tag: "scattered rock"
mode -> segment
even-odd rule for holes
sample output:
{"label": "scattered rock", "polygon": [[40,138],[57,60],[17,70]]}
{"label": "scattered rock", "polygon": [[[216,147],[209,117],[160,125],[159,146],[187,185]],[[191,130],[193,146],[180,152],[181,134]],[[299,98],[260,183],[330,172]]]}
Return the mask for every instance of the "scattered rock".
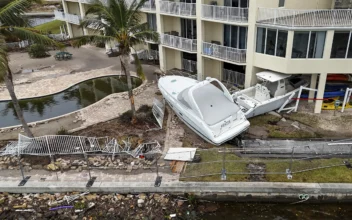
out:
{"label": "scattered rock", "polygon": [[143,207],[145,200],[143,199],[138,199],[137,204],[139,205],[137,206],[141,208],[142,207]]}
{"label": "scattered rock", "polygon": [[110,212],[114,212],[114,208],[111,208],[107,211]]}
{"label": "scattered rock", "polygon": [[59,167],[53,163],[52,163],[48,165],[47,164],[47,169],[51,171],[55,171],[59,169]]}

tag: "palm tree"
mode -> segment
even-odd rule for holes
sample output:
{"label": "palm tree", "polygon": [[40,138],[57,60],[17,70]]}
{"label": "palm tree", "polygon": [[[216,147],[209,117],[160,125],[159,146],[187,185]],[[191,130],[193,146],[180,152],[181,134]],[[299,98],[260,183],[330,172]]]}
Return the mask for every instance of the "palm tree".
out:
{"label": "palm tree", "polygon": [[22,16],[24,12],[34,1],[38,3],[38,0],[14,0],[12,1],[6,0],[0,2],[0,82],[4,80],[8,91],[10,95],[17,115],[28,137],[34,137],[26,122],[24,118],[17,98],[14,90],[13,79],[11,70],[9,66],[9,62],[5,39],[6,38],[15,38],[21,40],[28,40],[42,44],[59,46],[56,42],[47,37],[36,32],[30,28],[28,23],[26,19]]}
{"label": "palm tree", "polygon": [[[89,7],[86,13],[86,18],[81,23],[81,27],[90,28],[95,29],[95,34],[83,36],[72,39],[71,38],[73,46],[79,47],[86,44],[103,42],[106,43],[117,42],[120,55],[119,57],[121,65],[122,72],[126,75],[128,88],[128,92],[131,105],[132,117],[132,123],[136,122],[134,100],[132,91],[132,87],[130,71],[130,62],[131,48],[136,45],[144,42],[147,40],[152,40],[155,42],[159,42],[159,35],[156,31],[150,30],[148,23],[141,23],[141,14],[140,9],[147,0],[134,0],[128,5],[125,0],[110,0],[105,6],[102,2],[97,2]],[[138,59],[135,55],[135,57],[137,68],[137,74],[140,76],[144,76]],[[103,32],[104,35],[100,34]]]}

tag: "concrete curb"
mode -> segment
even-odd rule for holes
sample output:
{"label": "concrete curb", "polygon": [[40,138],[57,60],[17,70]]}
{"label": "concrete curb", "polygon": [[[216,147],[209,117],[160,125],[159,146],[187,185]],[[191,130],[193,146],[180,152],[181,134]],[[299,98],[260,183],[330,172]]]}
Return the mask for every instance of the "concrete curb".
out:
{"label": "concrete curb", "polygon": [[62,192],[85,191],[104,193],[119,193],[123,194],[128,193],[165,193],[177,195],[182,195],[185,193],[192,193],[200,198],[216,200],[228,200],[245,201],[254,200],[283,202],[284,201],[297,201],[300,194],[308,194],[310,202],[326,202],[337,201],[352,202],[352,184],[334,183],[288,183],[274,182],[270,183],[266,182],[192,182],[163,182],[160,187],[154,187],[154,182],[95,182],[92,187],[86,188],[86,182],[32,182],[29,180],[24,187],[18,187],[19,181],[4,181],[0,182],[0,191],[12,193],[49,193]]}

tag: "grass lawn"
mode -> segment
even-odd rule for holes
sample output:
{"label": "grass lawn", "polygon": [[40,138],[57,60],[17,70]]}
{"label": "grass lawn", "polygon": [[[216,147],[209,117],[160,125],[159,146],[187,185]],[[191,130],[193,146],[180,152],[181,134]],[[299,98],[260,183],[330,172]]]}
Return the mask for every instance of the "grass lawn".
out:
{"label": "grass lawn", "polygon": [[53,21],[34,27],[36,30],[40,30],[46,33],[51,32],[53,34],[60,34],[60,26],[64,25],[64,22],[62,21],[57,20],[53,20]]}
{"label": "grass lawn", "polygon": [[[309,132],[304,130],[300,130],[294,129],[289,131],[281,129],[283,128],[277,125],[276,124],[281,120],[279,117],[267,114],[263,115],[262,115],[254,117],[249,119],[251,126],[259,126],[263,127],[267,129],[269,133],[268,136],[270,138],[296,138],[300,139],[305,138],[317,138],[321,137],[321,135],[317,133]],[[296,120],[304,124],[312,126],[316,125],[316,120],[318,119],[312,118],[312,122],[308,123],[311,117],[303,114],[301,115],[297,114],[293,116],[288,119]]]}
{"label": "grass lawn", "polygon": [[[250,181],[251,179],[247,166],[249,163],[254,164],[265,164],[265,169],[266,173],[264,177],[267,182],[312,182],[323,183],[327,182],[334,183],[352,183],[352,171],[344,166],[339,166],[314,170],[303,172],[298,171],[320,167],[343,164],[344,159],[340,158],[305,160],[294,160],[292,164],[293,180],[288,180],[285,172],[290,166],[290,159],[273,159],[251,158],[243,158],[239,157],[233,153],[227,153],[225,165],[227,174],[227,181]],[[212,181],[217,182],[221,181],[221,170],[223,166],[222,160],[224,154],[215,150],[196,151],[201,155],[201,163],[187,164],[181,176],[181,181]],[[186,178],[191,176],[198,176],[194,178]],[[236,174],[231,175],[231,173],[240,173]],[[215,175],[206,176],[206,175],[213,174]]]}

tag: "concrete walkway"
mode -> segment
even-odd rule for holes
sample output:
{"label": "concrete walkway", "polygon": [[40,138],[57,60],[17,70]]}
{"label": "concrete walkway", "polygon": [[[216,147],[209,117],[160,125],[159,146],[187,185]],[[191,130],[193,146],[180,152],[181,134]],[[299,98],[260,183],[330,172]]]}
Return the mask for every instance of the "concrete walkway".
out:
{"label": "concrete walkway", "polygon": [[107,192],[105,193],[117,192],[122,194],[127,193],[166,193],[182,195],[185,193],[192,193],[202,198],[209,199],[245,201],[270,201],[281,202],[279,201],[305,202],[298,198],[300,194],[305,194],[309,196],[309,202],[352,201],[352,184],[324,183],[283,183],[275,182],[271,183],[265,182],[177,182],[168,182],[162,181],[160,187],[154,187],[154,181],[134,182],[122,182],[96,181],[91,188],[86,188],[87,181],[64,182],[28,181],[25,186],[19,187],[18,185],[20,181],[0,181],[0,191],[12,193],[45,193],[68,192],[80,192],[88,190],[91,192]]}

